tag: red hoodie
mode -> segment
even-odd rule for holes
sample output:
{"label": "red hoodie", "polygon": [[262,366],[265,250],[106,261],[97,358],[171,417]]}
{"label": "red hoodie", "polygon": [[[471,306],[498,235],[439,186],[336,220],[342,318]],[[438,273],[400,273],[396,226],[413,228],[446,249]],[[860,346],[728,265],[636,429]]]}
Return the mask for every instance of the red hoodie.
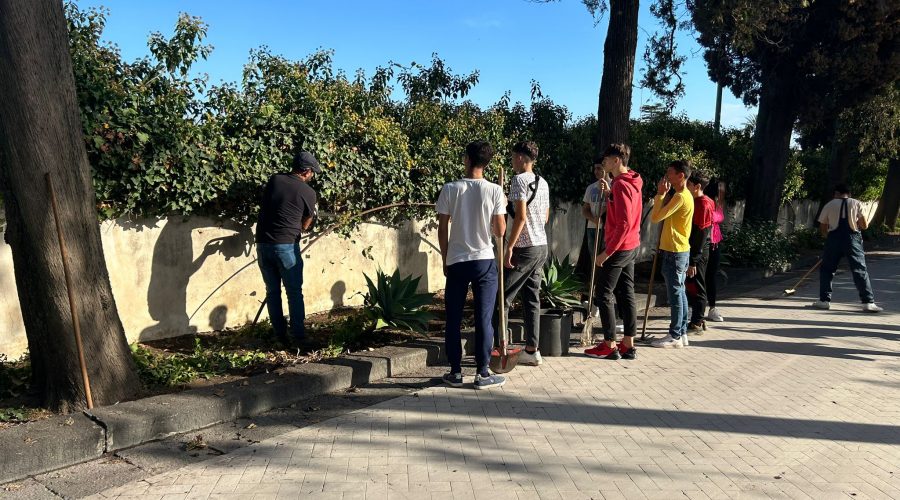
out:
{"label": "red hoodie", "polygon": [[605,224],[605,251],[608,255],[612,255],[617,251],[627,251],[636,248],[640,245],[640,231],[642,204],[641,192],[643,183],[639,174],[632,170],[628,171],[615,177],[611,186],[611,193],[608,200]]}

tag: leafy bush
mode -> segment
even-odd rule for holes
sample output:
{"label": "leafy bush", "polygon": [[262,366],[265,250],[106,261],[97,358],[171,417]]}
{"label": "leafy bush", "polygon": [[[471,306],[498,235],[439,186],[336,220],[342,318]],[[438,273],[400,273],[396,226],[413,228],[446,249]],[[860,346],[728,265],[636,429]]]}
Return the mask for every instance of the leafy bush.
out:
{"label": "leafy bush", "polygon": [[5,354],[0,353],[0,399],[16,397],[20,396],[29,387],[31,369],[27,354],[16,361],[10,361]]}
{"label": "leafy bush", "polygon": [[[367,75],[360,71],[351,76],[333,68],[332,53],[323,49],[297,62],[274,54],[264,48],[252,51],[240,81],[209,86],[205,74],[198,77],[195,65],[210,55],[212,48],[204,43],[208,26],[198,18],[181,14],[169,39],[155,32],[148,42],[149,55],[130,62],[123,59],[117,46],[101,42],[107,14],[105,9],[81,9],[72,1],[66,4],[70,47],[85,140],[101,217],[204,214],[249,222],[255,217],[261,187],[273,172],[285,170],[295,150],[310,149],[326,167],[313,183],[320,194],[321,213],[352,214],[391,203],[433,202],[443,184],[462,175],[461,153],[466,143],[477,138],[490,141],[499,153],[485,175],[496,180],[496,166],[509,166],[509,148],[516,140],[534,139],[542,150],[535,169],[547,179],[554,202],[579,201],[585,186],[594,180],[591,167],[597,123],[596,116],[573,120],[570,110],[543,95],[537,82],[533,84],[530,104],[511,103],[506,93],[492,106],[482,107],[464,99],[478,82],[478,72],[456,75],[436,54],[429,65],[388,63]],[[729,182],[729,200],[740,199],[750,171],[752,127],[715,130],[712,124],[656,111],[631,122],[632,165],[645,179],[645,196],[650,196],[667,163],[675,158],[690,158],[696,167]],[[822,154],[794,153],[783,192],[789,198],[819,192]],[[873,165],[853,179],[872,179],[865,194],[879,192],[886,171],[883,164]],[[399,208],[380,214],[385,222],[405,220],[423,209]]]}
{"label": "leafy bush", "polygon": [[375,329],[389,327],[414,331],[421,333],[425,331],[426,325],[434,316],[430,313],[420,308],[432,302],[432,295],[428,293],[417,293],[420,277],[405,276],[401,278],[398,268],[390,277],[378,269],[375,283],[365,274],[368,290],[364,297],[364,307],[370,318],[375,321]]}
{"label": "leafy bush", "polygon": [[556,257],[552,256],[545,264],[543,270],[541,284],[541,297],[549,306],[555,308],[576,306],[580,304],[579,297],[584,285],[577,277],[575,264],[570,262],[568,256],[561,262]]}
{"label": "leafy bush", "polygon": [[353,346],[359,343],[360,339],[367,333],[371,332],[373,328],[373,324],[369,313],[365,311],[357,311],[339,322],[333,330],[327,346],[322,351],[323,357],[336,357]]}
{"label": "leafy bush", "polygon": [[794,244],[798,250],[813,249],[822,249],[824,246],[824,241],[818,229],[806,227],[807,228],[796,229],[790,236]]}
{"label": "leafy bush", "polygon": [[790,237],[783,234],[775,222],[767,221],[746,221],[738,226],[726,230],[723,236],[723,251],[730,265],[741,267],[749,267],[769,269],[777,269],[786,266],[796,257],[797,251],[793,241]]}
{"label": "leafy bush", "polygon": [[138,344],[131,344],[132,356],[137,366],[139,375],[146,386],[176,386],[188,383],[198,377],[207,377],[231,373],[266,361],[268,357],[265,353],[257,351],[229,352],[222,349],[215,350],[204,348],[199,338],[195,338],[194,350],[188,354],[159,354]]}

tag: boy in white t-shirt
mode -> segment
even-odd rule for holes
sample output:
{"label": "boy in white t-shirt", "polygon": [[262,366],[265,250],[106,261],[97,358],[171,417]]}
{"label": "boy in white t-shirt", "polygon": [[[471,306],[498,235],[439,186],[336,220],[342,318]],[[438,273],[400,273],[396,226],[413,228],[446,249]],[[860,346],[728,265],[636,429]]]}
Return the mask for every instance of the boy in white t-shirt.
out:
{"label": "boy in white t-shirt", "polygon": [[491,145],[484,141],[476,141],[467,145],[463,160],[466,169],[464,178],[444,185],[436,204],[439,221],[438,235],[446,279],[445,298],[446,323],[445,340],[450,372],[443,377],[444,382],[454,387],[461,387],[463,383],[461,368],[462,353],[461,342],[461,328],[463,309],[470,284],[474,295],[476,376],[474,386],[477,390],[503,386],[505,377],[489,373],[490,355],[494,339],[494,329],[491,321],[498,290],[498,271],[491,236],[499,237],[506,232],[506,209],[505,198],[501,187],[484,179],[483,172],[495,153]]}
{"label": "boy in white t-shirt", "polygon": [[883,309],[875,304],[874,295],[868,275],[863,246],[861,231],[867,229],[867,222],[861,210],[860,201],[850,198],[849,188],[844,184],[839,184],[835,187],[834,198],[824,206],[819,217],[820,231],[826,239],[820,270],[820,300],[812,304],[816,308],[829,309],[832,296],[832,285],[833,277],[842,257],[846,256],[862,305],[862,311],[877,313]]}

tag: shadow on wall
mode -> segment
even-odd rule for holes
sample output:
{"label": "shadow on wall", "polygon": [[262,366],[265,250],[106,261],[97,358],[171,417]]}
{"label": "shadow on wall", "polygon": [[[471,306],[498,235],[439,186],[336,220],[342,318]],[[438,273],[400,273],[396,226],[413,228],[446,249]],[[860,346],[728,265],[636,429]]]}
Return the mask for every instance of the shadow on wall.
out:
{"label": "shadow on wall", "polygon": [[345,296],[347,291],[347,287],[345,282],[341,280],[336,282],[332,287],[330,292],[333,305],[333,308],[341,307],[345,305]]}
{"label": "shadow on wall", "polygon": [[[151,273],[147,298],[148,310],[150,317],[158,323],[146,328],[140,333],[139,340],[149,340],[193,333],[198,330],[190,325],[190,318],[187,309],[187,289],[191,278],[203,265],[210,256],[219,253],[227,260],[247,254],[249,246],[254,239],[250,227],[238,227],[234,235],[212,239],[206,243],[198,256],[193,256],[193,244],[192,231],[203,228],[202,219],[169,219],[161,230],[154,246]],[[227,309],[219,305],[210,316],[210,323],[224,327]]]}
{"label": "shadow on wall", "polygon": [[209,326],[212,331],[220,331],[224,330],[227,323],[227,317],[228,307],[225,305],[218,305],[210,312],[209,321]]}
{"label": "shadow on wall", "polygon": [[[399,251],[397,257],[397,266],[402,276],[409,275],[421,277],[417,292],[428,292],[430,283],[429,278],[429,256],[428,247],[436,250],[440,256],[440,251],[436,244],[425,238],[425,228],[420,229],[414,221],[408,221],[397,228],[397,247]],[[385,272],[392,272],[386,268]]]}

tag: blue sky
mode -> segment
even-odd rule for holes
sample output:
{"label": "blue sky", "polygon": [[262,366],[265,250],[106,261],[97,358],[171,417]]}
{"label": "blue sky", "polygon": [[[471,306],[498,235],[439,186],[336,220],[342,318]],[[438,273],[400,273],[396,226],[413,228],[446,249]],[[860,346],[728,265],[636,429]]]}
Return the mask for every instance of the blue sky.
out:
{"label": "blue sky", "polygon": [[[224,81],[238,81],[251,49],[266,45],[274,53],[298,60],[320,48],[333,49],[335,67],[353,75],[358,67],[370,74],[373,68],[391,61],[428,63],[434,51],[457,73],[480,72],[480,81],[468,97],[483,106],[495,103],[508,89],[513,101],[530,101],[530,80],[538,80],[545,95],[568,108],[577,117],[595,114],[602,67],[602,50],[609,16],[596,25],[580,0],[563,0],[547,4],[518,0],[464,0],[444,1],[422,0],[304,0],[296,1],[180,0],[78,0],[81,8],[103,5],[110,10],[103,38],[118,45],[127,61],[149,54],[145,42],[153,30],[169,35],[180,11],[201,17],[209,26],[207,42],[215,47],[209,59],[198,63],[194,68],[209,75],[212,85]],[[709,81],[699,46],[689,35],[680,36],[680,50],[689,58],[685,65],[686,94],[676,109],[692,118],[712,121],[715,107],[715,85]],[[754,113],[726,90],[724,99],[722,120],[724,126],[740,126]],[[639,81],[644,42],[658,25],[642,2],[635,83]],[[635,87],[632,115],[637,115],[640,105],[654,99],[649,91]]]}

